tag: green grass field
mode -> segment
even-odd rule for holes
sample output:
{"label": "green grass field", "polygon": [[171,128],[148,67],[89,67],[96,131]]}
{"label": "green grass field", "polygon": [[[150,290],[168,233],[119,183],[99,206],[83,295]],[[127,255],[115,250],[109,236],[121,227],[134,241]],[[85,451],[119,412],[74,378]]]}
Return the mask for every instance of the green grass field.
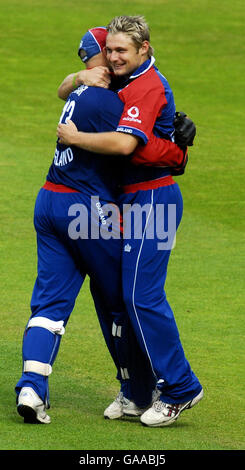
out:
{"label": "green grass field", "polygon": [[[1,288],[0,304],[1,320],[0,351],[0,450],[243,450],[245,446],[245,407],[244,403],[245,381],[244,267],[245,199],[244,111],[245,107],[244,82],[245,71],[244,58],[245,49],[244,36],[245,4],[243,0],[202,0],[185,2],[178,0],[132,0],[128,1],[94,0],[83,2],[59,0],[0,0],[1,23],[0,36],[1,69],[0,78],[1,128],[0,151],[1,192],[0,212],[1,222],[0,270]],[[174,310],[186,355],[204,387],[205,398],[197,408],[185,413],[171,428],[144,428],[137,419],[103,420],[103,410],[117,394],[118,388],[115,378],[115,370],[104,344],[90,295],[87,281],[80,294],[66,331],[50,382],[52,424],[48,426],[24,425],[15,408],[14,386],[21,373],[21,350],[22,334],[30,313],[29,304],[36,273],[36,243],[32,220],[35,197],[46,176],[54,152],[57,124],[63,103],[57,98],[57,88],[67,74],[80,68],[77,50],[81,35],[91,26],[107,24],[112,17],[119,14],[144,14],[151,27],[151,36],[158,67],[168,79],[174,91],[177,109],[187,111],[197,125],[197,135],[185,175],[178,178],[184,198],[184,215],[170,263],[166,288],[169,300]]]}

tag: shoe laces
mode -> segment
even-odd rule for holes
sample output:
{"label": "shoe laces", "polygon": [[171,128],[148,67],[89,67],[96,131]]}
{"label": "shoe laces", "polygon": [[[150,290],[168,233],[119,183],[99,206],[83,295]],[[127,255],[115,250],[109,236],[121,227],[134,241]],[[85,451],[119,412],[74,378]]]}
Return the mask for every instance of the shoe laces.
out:
{"label": "shoe laces", "polygon": [[164,410],[162,409],[164,409],[166,405],[160,400],[158,400],[154,402],[153,405],[154,408],[156,412],[160,412]]}
{"label": "shoe laces", "polygon": [[169,404],[165,403],[160,400],[156,400],[153,405],[156,412],[165,412],[163,413],[169,416],[175,415],[178,413],[179,409],[179,405],[177,404]]}

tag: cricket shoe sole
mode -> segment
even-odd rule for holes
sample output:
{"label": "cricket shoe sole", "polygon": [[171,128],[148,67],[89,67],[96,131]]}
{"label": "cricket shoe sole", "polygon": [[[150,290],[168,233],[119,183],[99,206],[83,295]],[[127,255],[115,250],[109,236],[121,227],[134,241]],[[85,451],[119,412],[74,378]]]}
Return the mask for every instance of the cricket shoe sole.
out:
{"label": "cricket shoe sole", "polygon": [[43,402],[36,393],[31,387],[23,387],[20,392],[18,399],[17,407],[17,411],[24,419],[24,423],[36,424],[37,423],[49,424],[51,421],[50,417],[47,415],[46,410],[45,404]]}

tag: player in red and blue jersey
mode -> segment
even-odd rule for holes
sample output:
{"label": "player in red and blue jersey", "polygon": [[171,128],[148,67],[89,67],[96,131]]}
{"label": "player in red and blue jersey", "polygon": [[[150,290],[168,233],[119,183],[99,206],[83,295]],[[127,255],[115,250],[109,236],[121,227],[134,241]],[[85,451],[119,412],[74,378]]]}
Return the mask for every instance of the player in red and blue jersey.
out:
{"label": "player in red and blue jersey", "polygon": [[[161,394],[159,400],[141,416],[142,423],[151,426],[166,426],[175,421],[183,410],[190,408],[199,402],[203,395],[202,387],[185,356],[172,310],[167,301],[164,289],[169,258],[175,235],[175,230],[166,234],[166,227],[172,224],[172,217],[176,230],[182,217],[183,205],[180,189],[173,179],[171,169],[164,166],[159,158],[158,167],[151,168],[146,163],[137,167],[137,157],[133,154],[140,140],[141,145],[147,145],[152,129],[154,134],[171,140],[174,133],[174,123],[175,108],[173,95],[166,78],[161,75],[155,66],[149,45],[149,35],[141,17],[120,17],[114,19],[108,27],[107,46],[107,58],[116,76],[122,79],[118,95],[124,103],[124,108],[116,133],[89,134],[77,132],[71,121],[65,126],[58,126],[58,135],[61,142],[79,146],[92,152],[114,154],[131,154],[131,160],[124,165],[123,184],[123,194],[120,199],[122,207],[136,205],[147,209],[144,218],[141,211],[133,227],[134,231],[129,238],[124,240],[122,268],[124,299],[137,339],[150,363]],[[165,209],[162,218],[164,238],[159,237],[157,230],[157,205]],[[142,237],[134,236],[139,224],[142,230]],[[148,228],[152,236],[147,238]],[[169,208],[175,209],[169,214]]]}

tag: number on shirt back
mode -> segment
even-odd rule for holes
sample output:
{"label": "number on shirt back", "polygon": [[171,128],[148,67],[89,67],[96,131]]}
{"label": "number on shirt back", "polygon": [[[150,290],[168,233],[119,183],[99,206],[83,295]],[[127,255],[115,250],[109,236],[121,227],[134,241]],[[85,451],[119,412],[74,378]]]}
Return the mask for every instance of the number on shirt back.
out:
{"label": "number on shirt back", "polygon": [[63,109],[63,111],[60,118],[59,123],[67,123],[67,120],[70,120],[74,111],[75,105],[75,101],[73,100],[68,100],[65,105]]}

